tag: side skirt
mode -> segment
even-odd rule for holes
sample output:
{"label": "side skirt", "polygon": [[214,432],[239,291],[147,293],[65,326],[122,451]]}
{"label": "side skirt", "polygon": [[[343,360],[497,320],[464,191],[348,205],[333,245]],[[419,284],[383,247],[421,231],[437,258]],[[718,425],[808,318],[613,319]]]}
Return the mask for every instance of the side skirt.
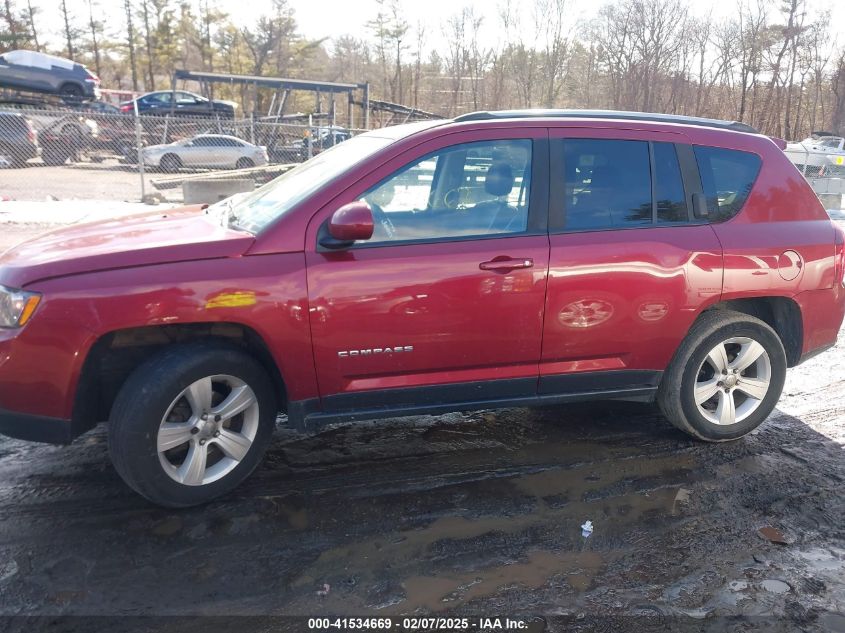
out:
{"label": "side skirt", "polygon": [[533,378],[447,385],[370,391],[357,394],[340,394],[324,398],[322,408],[319,398],[289,402],[288,419],[291,426],[300,430],[314,431],[326,425],[336,423],[418,415],[435,415],[459,411],[486,409],[541,406],[597,400],[617,400],[643,402],[654,402],[662,371],[622,370],[540,378],[540,389],[543,393],[537,393],[537,380]]}

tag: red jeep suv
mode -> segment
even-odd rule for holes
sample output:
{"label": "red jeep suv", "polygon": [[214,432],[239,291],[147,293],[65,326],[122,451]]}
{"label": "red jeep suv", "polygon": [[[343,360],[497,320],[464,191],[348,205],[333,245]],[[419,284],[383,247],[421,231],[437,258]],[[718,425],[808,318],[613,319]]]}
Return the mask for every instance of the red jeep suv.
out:
{"label": "red jeep suv", "polygon": [[758,426],[774,410],[788,368],[834,345],[845,311],[845,241],[802,176],[774,141],[744,124],[686,117],[598,111],[509,111],[466,114],[453,120],[416,123],[368,132],[332,148],[252,193],[205,208],[195,207],[61,229],[18,246],[0,257],[0,433],[25,439],[66,444],[101,420],[109,419],[109,448],[116,470],[133,489],[154,502],[173,507],[202,503],[232,489],[255,469],[268,445],[280,410],[294,428],[313,429],[330,422],[467,409],[537,405],[589,399],[655,400],[670,422],[699,440],[735,440]]}

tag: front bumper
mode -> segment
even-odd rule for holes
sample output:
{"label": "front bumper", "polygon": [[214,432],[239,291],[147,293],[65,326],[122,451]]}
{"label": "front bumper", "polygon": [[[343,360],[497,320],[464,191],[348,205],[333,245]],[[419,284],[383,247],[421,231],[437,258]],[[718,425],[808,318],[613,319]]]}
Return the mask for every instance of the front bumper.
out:
{"label": "front bumper", "polygon": [[21,413],[0,409],[0,434],[17,439],[55,444],[69,444],[79,433],[74,430],[71,420]]}
{"label": "front bumper", "polygon": [[21,329],[0,329],[0,434],[23,439],[55,443],[68,443],[74,437],[94,425],[93,416],[81,409],[77,412],[77,388],[83,364],[95,337],[91,332],[68,319],[64,309],[58,320],[50,317],[51,300],[47,298],[42,300],[35,317]]}

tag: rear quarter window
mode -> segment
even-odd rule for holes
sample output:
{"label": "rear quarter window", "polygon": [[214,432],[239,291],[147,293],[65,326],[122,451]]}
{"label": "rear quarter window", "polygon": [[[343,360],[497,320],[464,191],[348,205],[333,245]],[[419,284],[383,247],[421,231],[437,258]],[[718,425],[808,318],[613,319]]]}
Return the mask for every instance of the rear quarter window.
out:
{"label": "rear quarter window", "polygon": [[701,146],[693,146],[699,171],[703,191],[706,198],[710,221],[722,221],[732,218],[740,211],[752,189],[760,170],[761,160],[759,156],[753,153],[736,150]]}

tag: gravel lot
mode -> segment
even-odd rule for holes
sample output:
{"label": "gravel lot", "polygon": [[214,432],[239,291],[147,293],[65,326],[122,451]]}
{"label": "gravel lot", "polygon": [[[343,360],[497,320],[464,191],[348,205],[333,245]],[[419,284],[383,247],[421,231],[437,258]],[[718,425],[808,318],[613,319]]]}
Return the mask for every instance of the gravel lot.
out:
{"label": "gravel lot", "polygon": [[[18,200],[44,200],[51,198],[62,200],[74,199],[109,200],[130,200],[137,201],[141,199],[140,177],[136,166],[122,165],[118,161],[109,159],[103,163],[79,163],[60,166],[49,166],[33,163],[24,168],[0,170],[0,194]],[[150,183],[152,179],[164,177],[162,173],[147,173],[145,177],[147,194],[157,191]],[[167,190],[160,192],[169,199],[181,199],[181,188]]]}
{"label": "gravel lot", "polygon": [[[695,442],[667,425],[649,405],[603,403],[534,410],[515,409],[399,419],[329,428],[316,435],[295,434],[281,423],[264,465],[232,495],[202,508],[173,512],[151,506],[124,487],[107,459],[105,428],[96,429],[65,448],[0,439],[0,615],[261,615],[520,614],[573,617],[566,630],[668,630],[679,616],[703,630],[770,631],[845,631],[845,339],[836,348],[789,372],[784,396],[774,414],[759,430],[738,442],[716,445]],[[782,532],[788,544],[773,544],[757,532],[768,525]],[[2,240],[22,238],[38,227],[2,231]],[[615,629],[602,616],[630,616]],[[580,524],[592,520],[593,536],[583,538]],[[183,630],[200,630],[202,621],[188,620]]]}

